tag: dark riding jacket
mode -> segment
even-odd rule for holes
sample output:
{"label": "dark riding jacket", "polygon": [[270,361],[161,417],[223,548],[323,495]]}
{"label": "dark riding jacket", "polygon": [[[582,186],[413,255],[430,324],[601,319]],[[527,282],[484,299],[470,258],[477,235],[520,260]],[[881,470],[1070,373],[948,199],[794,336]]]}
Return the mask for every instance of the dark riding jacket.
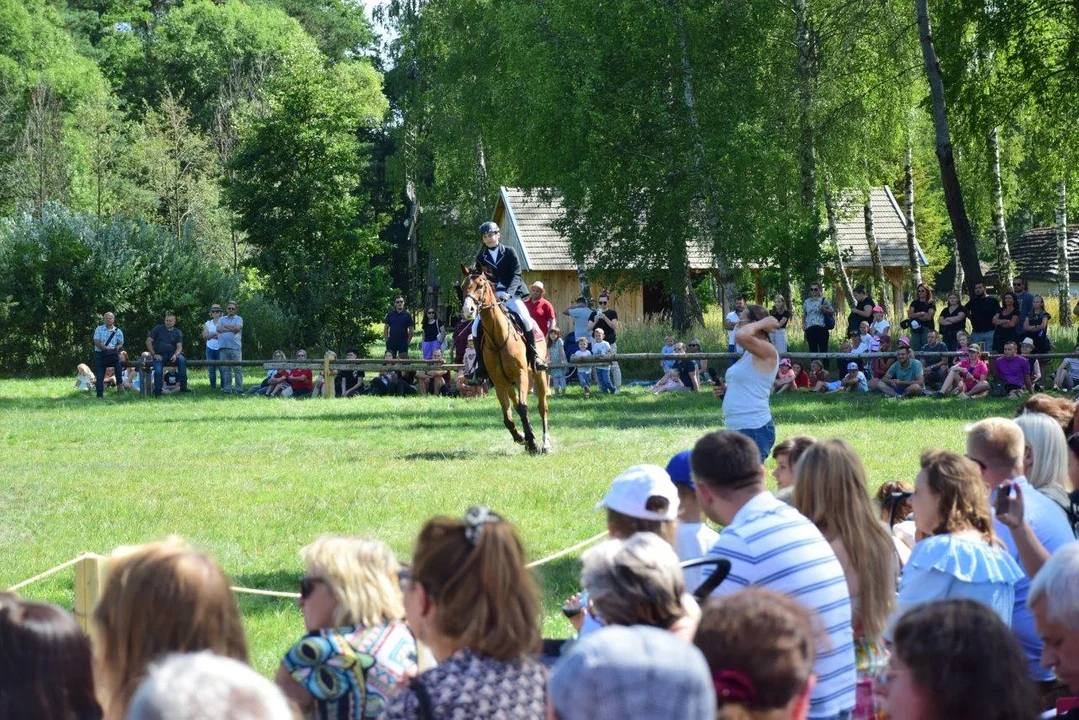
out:
{"label": "dark riding jacket", "polygon": [[530,296],[530,292],[521,279],[521,265],[515,250],[505,245],[499,244],[496,249],[499,253],[497,263],[492,259],[490,251],[485,245],[478,255],[476,261],[476,269],[481,270],[485,268],[490,269],[494,277],[496,288],[504,291],[511,297],[526,298]]}

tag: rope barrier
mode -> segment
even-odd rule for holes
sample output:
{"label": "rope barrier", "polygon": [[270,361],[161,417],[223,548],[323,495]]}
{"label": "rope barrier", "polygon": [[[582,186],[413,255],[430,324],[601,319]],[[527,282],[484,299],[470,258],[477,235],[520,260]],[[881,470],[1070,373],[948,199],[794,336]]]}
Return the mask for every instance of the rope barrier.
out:
{"label": "rope barrier", "polygon": [[264,590],[240,587],[229,587],[234,593],[258,595],[263,596],[287,598],[295,599],[300,597],[300,593],[278,591]]}
{"label": "rope barrier", "polygon": [[569,554],[579,549],[596,542],[601,539],[607,536],[609,532],[605,531],[590,538],[570,547],[541,559],[528,564],[526,567],[529,568],[539,567],[554,560]]}
{"label": "rope barrier", "polygon": [[101,556],[91,553],[84,553],[76,557],[58,565],[30,578],[20,582],[8,588],[8,592],[14,592],[22,588],[46,578],[57,573],[62,570],[74,565],[86,558],[100,558]]}

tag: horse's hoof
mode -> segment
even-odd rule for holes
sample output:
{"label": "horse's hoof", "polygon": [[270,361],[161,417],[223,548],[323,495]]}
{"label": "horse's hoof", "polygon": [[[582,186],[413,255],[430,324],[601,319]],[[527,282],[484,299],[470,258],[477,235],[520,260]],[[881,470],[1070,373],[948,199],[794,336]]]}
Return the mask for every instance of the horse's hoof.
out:
{"label": "horse's hoof", "polygon": [[550,446],[543,446],[540,451],[541,454],[548,454],[552,451],[551,450]]}
{"label": "horse's hoof", "polygon": [[531,455],[535,455],[540,453],[539,449],[535,444],[531,444],[526,446],[527,453]]}
{"label": "horse's hoof", "polygon": [[519,438],[514,438],[514,442],[517,444],[525,444],[525,439],[522,437],[517,437]]}

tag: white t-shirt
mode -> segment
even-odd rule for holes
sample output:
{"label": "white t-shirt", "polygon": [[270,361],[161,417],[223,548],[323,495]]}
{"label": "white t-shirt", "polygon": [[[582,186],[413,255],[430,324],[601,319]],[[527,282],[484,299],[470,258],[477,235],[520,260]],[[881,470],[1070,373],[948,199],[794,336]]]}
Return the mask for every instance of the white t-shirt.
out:
{"label": "white t-shirt", "polygon": [[[735,345],[735,352],[741,355],[745,352],[743,348],[734,342],[734,333],[736,332],[736,328],[729,331],[728,345]],[[740,321],[740,317],[739,313],[732,311],[725,318],[726,322],[736,325]]]}
{"label": "white t-shirt", "polygon": [[[710,527],[703,523],[683,523],[679,522],[676,537],[676,551],[681,561],[695,560],[706,555],[719,539],[719,534]],[[692,593],[704,582],[703,566],[684,570],[686,591]]]}
{"label": "white t-shirt", "polygon": [[881,320],[875,321],[871,324],[871,328],[874,333],[878,335],[884,335],[889,328],[890,330],[890,322],[887,320],[882,318]]}
{"label": "white t-shirt", "polygon": [[216,321],[212,319],[205,321],[204,327],[206,332],[213,333],[214,337],[205,340],[205,345],[206,349],[215,350],[219,350],[219,341],[216,335],[217,331],[216,326]]}

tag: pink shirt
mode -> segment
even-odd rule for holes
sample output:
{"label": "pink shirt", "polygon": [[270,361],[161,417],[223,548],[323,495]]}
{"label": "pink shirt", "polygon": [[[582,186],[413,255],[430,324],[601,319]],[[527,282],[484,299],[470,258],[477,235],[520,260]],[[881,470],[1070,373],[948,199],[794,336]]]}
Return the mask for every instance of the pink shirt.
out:
{"label": "pink shirt", "polygon": [[980,359],[972,366],[968,357],[963,357],[956,365],[970,370],[970,374],[964,375],[963,380],[966,389],[969,390],[974,387],[977,382],[988,378],[988,367],[986,363]]}

